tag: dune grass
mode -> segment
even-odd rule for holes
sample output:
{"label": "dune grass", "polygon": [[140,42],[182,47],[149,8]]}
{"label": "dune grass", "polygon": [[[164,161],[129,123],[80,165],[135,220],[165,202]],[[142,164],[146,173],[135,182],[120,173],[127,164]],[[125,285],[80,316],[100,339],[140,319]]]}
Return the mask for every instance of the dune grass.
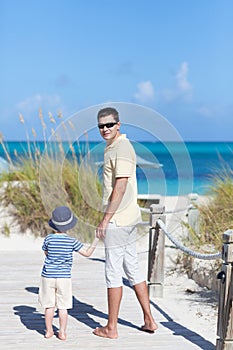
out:
{"label": "dune grass", "polygon": [[208,189],[206,194],[208,199],[204,204],[195,205],[198,212],[198,221],[196,227],[192,227],[187,223],[182,223],[188,230],[188,241],[197,249],[204,252],[208,252],[211,247],[216,251],[221,251],[223,241],[222,240],[222,236],[225,231],[229,229],[233,229],[233,170],[227,165],[222,165],[222,170],[212,178],[212,184]]}
{"label": "dune grass", "polygon": [[200,223],[201,241],[204,243],[213,243],[216,248],[220,251],[222,244],[222,236],[225,231],[229,229],[233,229],[233,170],[229,168],[225,167],[222,171],[222,173],[216,176],[213,180],[213,185],[209,188],[208,194],[211,199],[207,204],[198,207],[200,214]]}
{"label": "dune grass", "polygon": [[[41,151],[33,141],[27,142],[27,150],[23,157],[17,157],[14,161],[12,160],[2,137],[1,136],[0,141],[6,157],[11,167],[11,171],[0,174],[0,183],[2,190],[0,195],[0,199],[3,206],[8,208],[11,215],[15,218],[19,225],[22,233],[29,229],[37,236],[44,236],[52,231],[47,223],[53,209],[59,205],[69,205],[79,218],[78,223],[72,233],[78,236],[81,234],[82,239],[88,241],[93,238],[94,228],[99,222],[102,216],[101,211],[97,209],[98,205],[94,202],[94,198],[90,198],[95,192],[101,197],[101,185],[91,166],[80,166],[80,154],[78,160],[72,144],[69,145],[72,156],[68,158],[64,157],[65,152],[63,147],[63,143],[59,140],[59,145],[49,152]],[[60,176],[62,180],[62,184],[57,184],[58,172],[57,174],[59,156],[57,152],[61,152],[64,159],[63,164],[58,166],[61,172]],[[42,195],[42,186],[44,192],[48,192],[47,206]],[[45,125],[41,112],[39,115],[43,129]],[[22,115],[20,115],[20,122],[24,124],[24,120]],[[5,232],[10,233],[10,228],[4,228]],[[44,149],[46,149],[46,140],[44,140]],[[90,199],[92,199],[93,205],[89,205]],[[43,168],[41,168],[41,162],[43,159]],[[33,128],[35,138],[37,134]],[[43,184],[41,179],[43,174]]]}
{"label": "dune grass", "polygon": [[[5,188],[0,197],[1,201],[4,206],[9,208],[10,214],[15,217],[20,226],[22,233],[29,229],[36,235],[44,236],[52,231],[48,224],[49,214],[46,210],[41,195],[41,190],[39,180],[39,174],[35,163],[28,159],[24,159],[19,166],[17,171],[5,174],[1,178],[1,182],[6,184]],[[79,176],[79,165],[67,160],[63,165],[63,189],[65,190],[67,200],[62,199],[57,195],[56,188],[49,194],[50,198],[50,212],[58,205],[67,205],[71,207],[79,219],[78,226],[73,230],[78,234],[81,232],[81,237],[88,241],[93,235],[93,228],[100,221],[101,213],[88,205],[80,190],[78,182]],[[53,175],[53,160],[48,159],[47,164],[49,166],[48,171],[50,175],[49,179],[51,188],[54,182]],[[86,178],[92,183],[93,175],[90,168],[89,172],[85,174]],[[100,194],[101,192],[101,185],[96,183]],[[61,187],[57,190],[61,193]]]}

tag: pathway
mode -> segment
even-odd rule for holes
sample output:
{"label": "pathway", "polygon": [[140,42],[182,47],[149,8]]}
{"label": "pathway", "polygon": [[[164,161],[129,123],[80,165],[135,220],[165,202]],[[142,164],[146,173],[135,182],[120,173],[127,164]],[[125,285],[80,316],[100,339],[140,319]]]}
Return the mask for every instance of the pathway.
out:
{"label": "pathway", "polygon": [[[0,271],[1,275],[0,288],[0,302],[1,306],[0,319],[0,350],[15,349],[33,350],[48,349],[91,349],[100,350],[104,349],[141,350],[147,349],[170,350],[215,350],[215,330],[208,332],[208,327],[204,327],[202,332],[195,331],[195,322],[193,327],[191,318],[188,323],[184,320],[189,319],[182,310],[177,311],[176,302],[174,298],[172,286],[165,286],[164,293],[165,297],[151,301],[152,312],[159,325],[158,331],[154,334],[148,334],[140,331],[139,327],[143,324],[141,311],[131,288],[125,283],[122,303],[119,318],[119,338],[114,340],[99,338],[91,333],[96,326],[105,324],[107,317],[106,291],[104,277],[104,263],[103,248],[97,249],[92,258],[88,259],[75,254],[73,273],[73,285],[74,307],[70,312],[68,323],[68,338],[66,342],[59,341],[56,337],[49,339],[44,339],[43,335],[44,329],[43,311],[39,310],[37,301],[40,272],[43,260],[43,255],[39,247],[37,251],[0,251]],[[146,267],[146,254],[140,254],[141,265]],[[54,326],[58,327],[58,319],[54,318]]]}

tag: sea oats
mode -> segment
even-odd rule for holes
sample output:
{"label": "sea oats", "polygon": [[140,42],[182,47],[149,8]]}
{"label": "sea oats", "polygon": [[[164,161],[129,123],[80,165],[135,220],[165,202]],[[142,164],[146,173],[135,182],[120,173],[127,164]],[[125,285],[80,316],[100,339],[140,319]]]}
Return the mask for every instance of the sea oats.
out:
{"label": "sea oats", "polygon": [[55,124],[56,122],[51,112],[48,113],[49,116],[50,122]]}
{"label": "sea oats", "polygon": [[25,122],[25,121],[22,114],[20,112],[19,114],[19,118],[21,123],[24,124]]}
{"label": "sea oats", "polygon": [[32,133],[35,138],[37,136],[36,132],[34,128],[32,128]]}

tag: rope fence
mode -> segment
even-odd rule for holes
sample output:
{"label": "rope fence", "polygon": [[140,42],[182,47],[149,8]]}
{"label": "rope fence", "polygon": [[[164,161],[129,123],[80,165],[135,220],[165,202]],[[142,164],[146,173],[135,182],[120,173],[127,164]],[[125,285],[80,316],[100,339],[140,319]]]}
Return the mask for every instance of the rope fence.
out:
{"label": "rope fence", "polygon": [[199,234],[198,209],[191,204],[187,208],[174,211],[165,211],[165,207],[161,206],[158,199],[157,204],[151,204],[150,208],[141,208],[141,211],[151,214],[149,222],[142,222],[141,224],[149,227],[148,271],[148,287],[150,296],[163,297],[164,269],[165,245],[165,236],[180,250],[189,255],[195,258],[205,260],[222,259],[222,269],[216,277],[220,282],[219,287],[218,320],[217,321],[217,335],[216,350],[233,350],[233,230],[228,230],[223,233],[223,241],[222,252],[203,254],[193,250],[185,246],[175,238],[173,236],[168,230],[166,226],[166,214],[174,214],[178,212],[183,212],[187,211],[186,217],[191,220],[189,222],[193,228],[197,228],[196,232]]}
{"label": "rope fence", "polygon": [[166,227],[162,220],[158,219],[157,222],[159,226],[168,238],[177,248],[181,250],[185,253],[194,257],[195,258],[206,260],[220,259],[222,256],[223,255],[219,252],[211,254],[202,254],[198,252],[192,250],[186,247],[179,242],[168,232]]}
{"label": "rope fence", "polygon": [[[189,248],[185,246],[174,238],[171,233],[169,233],[164,223],[161,219],[157,219],[157,223],[168,238],[177,248],[178,249],[191,256],[195,258],[206,260],[209,260],[220,259],[222,256],[221,252],[218,252],[209,254],[205,254],[194,251]],[[164,207],[164,209],[163,214],[173,214],[181,212],[185,212],[188,211],[194,207],[191,203],[188,207],[171,211],[166,211]],[[149,214],[151,213],[151,209],[149,208],[140,208],[141,212],[144,212]],[[145,226],[149,226],[151,222],[147,221],[142,221],[141,223],[140,221],[140,225]]]}

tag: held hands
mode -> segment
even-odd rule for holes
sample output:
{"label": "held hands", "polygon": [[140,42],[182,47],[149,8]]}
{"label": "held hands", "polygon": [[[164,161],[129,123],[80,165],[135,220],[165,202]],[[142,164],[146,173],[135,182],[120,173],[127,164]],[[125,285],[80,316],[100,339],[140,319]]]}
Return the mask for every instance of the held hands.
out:
{"label": "held hands", "polygon": [[95,233],[97,238],[102,239],[106,236],[105,235],[107,224],[106,224],[102,221],[97,227]]}
{"label": "held hands", "polygon": [[99,241],[99,239],[96,234],[96,229],[95,231],[95,236],[94,240],[92,244],[92,248],[93,246],[95,248],[97,245]]}

